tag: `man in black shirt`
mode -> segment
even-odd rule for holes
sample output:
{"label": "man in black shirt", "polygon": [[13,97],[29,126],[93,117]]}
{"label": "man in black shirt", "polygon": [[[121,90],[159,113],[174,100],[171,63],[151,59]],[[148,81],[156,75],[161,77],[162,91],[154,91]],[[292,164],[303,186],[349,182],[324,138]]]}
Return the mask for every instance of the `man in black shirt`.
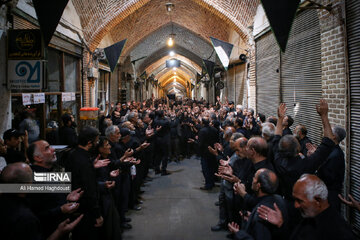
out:
{"label": "man in black shirt", "polygon": [[[17,162],[24,162],[26,161],[25,154],[16,149],[19,147],[20,141],[20,136],[24,135],[22,134],[15,129],[10,129],[6,131],[5,131],[3,136],[4,142],[7,147],[7,151],[4,157],[5,157],[6,163],[9,164]],[[24,139],[24,143],[26,149],[28,146],[27,137],[27,133]]]}
{"label": "man in black shirt", "polygon": [[308,152],[306,145],[308,143],[312,144],[311,140],[307,137],[307,131],[306,127],[302,125],[297,125],[294,131],[294,134],[298,140],[300,144],[301,149],[300,152],[305,156],[307,156],[307,150]]}
{"label": "man in black shirt", "polygon": [[283,136],[288,135],[292,135],[292,132],[290,128],[294,122],[293,118],[289,115],[288,115],[284,117],[283,122],[283,130],[282,134]]}
{"label": "man in black shirt", "polygon": [[[68,217],[68,214],[75,212],[78,208],[80,204],[76,203],[84,192],[78,189],[67,195],[63,193],[37,193],[28,195],[28,199],[32,209],[39,219],[43,227],[44,237],[47,237],[55,231],[58,225]],[[31,167],[34,172],[54,172],[53,166],[56,161],[56,156],[55,151],[49,144],[49,143],[43,140],[39,140],[32,143],[27,150],[27,155],[31,164]],[[69,203],[66,203],[68,199]]]}
{"label": "man in black shirt", "polygon": [[198,138],[199,153],[201,157],[201,162],[202,170],[205,180],[205,186],[200,188],[203,190],[210,190],[214,187],[215,183],[214,175],[216,171],[217,164],[215,156],[210,153],[207,146],[214,146],[215,143],[218,142],[219,137],[216,129],[210,126],[209,125],[209,120],[206,116],[202,120],[204,127],[199,131]]}
{"label": "man in black shirt", "polygon": [[328,191],[323,181],[314,175],[303,174],[294,186],[293,192],[293,196],[295,200],[295,208],[299,209],[303,218],[299,225],[295,229],[292,234],[290,239],[294,240],[307,239],[305,240],[320,239],[330,239],[345,240],[356,239],[350,227],[335,209],[329,204],[327,199],[328,195]]}
{"label": "man in black shirt", "polygon": [[75,147],[77,144],[77,134],[75,128],[76,128],[76,124],[72,115],[65,113],[62,117],[63,125],[59,130],[59,132],[60,144],[65,145],[67,145],[71,147]]}
{"label": "man in black shirt", "polygon": [[72,189],[82,188],[85,192],[79,202],[80,204],[79,211],[84,214],[83,220],[81,222],[74,230],[73,235],[73,239],[98,239],[99,229],[103,223],[103,219],[100,212],[99,201],[99,195],[94,164],[102,160],[96,159],[93,164],[89,151],[96,146],[99,139],[99,134],[98,130],[92,127],[86,127],[80,131],[78,142],[78,146],[70,153],[67,164],[67,168],[66,170],[72,173]]}
{"label": "man in black shirt", "polygon": [[244,225],[243,230],[239,230],[239,226],[235,223],[229,224],[229,228],[235,235],[235,239],[245,239],[244,237],[249,235],[255,239],[259,240],[262,239],[286,239],[283,235],[283,231],[281,231],[267,221],[260,218],[257,212],[258,207],[262,205],[266,206],[271,207],[276,203],[279,207],[281,211],[283,218],[287,220],[287,213],[285,204],[283,199],[279,196],[275,195],[278,185],[278,180],[276,174],[272,171],[267,169],[261,168],[255,174],[252,183],[252,189],[255,193],[258,199],[258,203],[253,209],[251,214],[246,224]]}
{"label": "man in black shirt", "polygon": [[340,200],[338,196],[342,191],[345,169],[345,164],[344,153],[339,145],[346,136],[346,132],[344,128],[337,126],[333,126],[332,130],[334,137],[332,140],[334,141],[336,145],[326,160],[317,170],[317,176],[321,178],[327,186],[329,193],[328,200],[331,206],[335,209],[340,213]]}

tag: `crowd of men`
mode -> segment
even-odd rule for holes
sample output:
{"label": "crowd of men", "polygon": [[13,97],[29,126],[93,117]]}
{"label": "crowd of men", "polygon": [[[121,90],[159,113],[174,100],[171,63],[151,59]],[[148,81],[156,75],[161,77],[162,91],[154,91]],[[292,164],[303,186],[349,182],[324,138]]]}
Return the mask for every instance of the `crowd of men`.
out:
{"label": "crowd of men", "polygon": [[107,104],[105,110],[99,113],[98,127],[84,126],[78,132],[74,117],[64,113],[58,135],[51,140],[70,147],[59,156],[47,141],[42,140],[31,131],[32,117],[25,121],[23,129],[10,129],[4,132],[0,147],[1,183],[32,183],[33,172],[53,172],[64,171],[72,173],[72,193],[23,193],[17,194],[1,193],[0,198],[0,211],[2,215],[0,226],[4,239],[68,239],[121,239],[122,231],[133,228],[126,214],[129,209],[140,211],[143,203],[141,185],[152,180],[148,174],[150,169],[162,176],[170,175],[166,165],[171,161],[178,162],[195,154],[200,158],[205,184],[199,188],[204,191],[212,190],[220,181],[218,223],[211,227],[212,231],[229,230],[228,237],[234,239],[355,239],[350,227],[340,214],[341,202],[360,210],[360,204],[349,195],[349,200],[341,196],[345,168],[344,153],[339,145],[346,135],[345,129],[337,126],[330,127],[328,116],[328,106],[325,100],[321,100],[316,109],[322,122],[324,136],[319,146],[313,145],[307,135],[306,125],[295,126],[293,135],[291,128],[295,120],[286,113],[285,103],[279,106],[277,116],[266,116],[230,102],[221,103],[219,98],[214,106],[206,102],[187,99],[181,100],[150,99],[143,102]]}

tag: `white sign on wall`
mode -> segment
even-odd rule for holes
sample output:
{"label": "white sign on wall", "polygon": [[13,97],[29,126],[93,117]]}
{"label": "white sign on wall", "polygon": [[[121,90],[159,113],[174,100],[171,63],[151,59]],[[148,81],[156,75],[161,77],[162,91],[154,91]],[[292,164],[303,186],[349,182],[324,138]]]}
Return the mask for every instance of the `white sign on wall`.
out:
{"label": "white sign on wall", "polygon": [[8,60],[8,89],[20,89],[24,90],[29,89],[41,89],[43,85],[43,64],[41,60]]}
{"label": "white sign on wall", "polygon": [[31,92],[30,94],[24,94],[23,92],[22,97],[23,105],[31,105],[32,103],[32,96]]}
{"label": "white sign on wall", "polygon": [[62,95],[62,101],[64,102],[68,101],[72,101],[72,92],[63,92]]}
{"label": "white sign on wall", "polygon": [[45,103],[45,93],[35,93],[34,92],[33,97],[34,104],[38,104]]}

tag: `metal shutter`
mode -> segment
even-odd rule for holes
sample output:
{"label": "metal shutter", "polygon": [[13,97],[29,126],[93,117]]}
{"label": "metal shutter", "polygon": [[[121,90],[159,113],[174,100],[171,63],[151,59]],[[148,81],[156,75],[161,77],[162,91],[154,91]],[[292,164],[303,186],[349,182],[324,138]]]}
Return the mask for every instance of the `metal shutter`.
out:
{"label": "metal shutter", "polygon": [[279,57],[280,51],[272,32],[269,32],[256,40],[256,79],[257,113],[263,113],[267,117],[272,115],[277,116],[277,109],[279,105],[280,101],[280,89],[279,66]]}
{"label": "metal shutter", "polygon": [[321,67],[321,50],[320,31],[318,15],[316,10],[308,10],[302,12],[297,15],[293,24],[286,50],[286,52],[281,54],[281,76],[282,98],[283,102],[286,103],[288,109],[287,114],[294,118],[294,123],[291,129],[294,129],[296,125],[301,124],[307,127],[308,131],[308,136],[313,143],[320,144],[322,134],[321,125],[321,121],[316,111],[315,104],[317,104],[322,96]]}
{"label": "metal shutter", "polygon": [[[350,115],[351,113],[350,122],[350,192],[358,201],[360,198],[360,26],[360,1],[356,0],[348,0],[346,3],[346,21],[348,44],[349,77],[350,81]],[[358,211],[351,210],[350,220],[354,228],[358,231],[360,231],[360,215]]]}

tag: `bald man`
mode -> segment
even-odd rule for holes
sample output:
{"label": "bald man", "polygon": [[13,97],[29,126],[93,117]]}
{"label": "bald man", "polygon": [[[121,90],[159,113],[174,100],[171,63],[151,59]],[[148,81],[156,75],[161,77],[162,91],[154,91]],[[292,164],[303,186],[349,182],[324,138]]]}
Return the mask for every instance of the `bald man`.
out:
{"label": "bald man", "polygon": [[303,174],[293,187],[293,196],[295,200],[295,208],[299,209],[303,218],[292,234],[291,237],[292,240],[309,239],[335,239],[339,240],[344,239],[356,239],[352,232],[350,227],[335,209],[335,208],[328,203],[328,190],[325,184],[321,179],[314,175],[308,174]]}
{"label": "bald man", "polygon": [[[10,194],[2,193],[0,200],[0,213],[1,211],[0,225],[1,239],[31,239],[36,240],[44,239],[44,236],[42,232],[42,227],[38,218],[34,214],[28,205],[27,201],[25,199],[26,193]],[[1,174],[1,183],[22,183],[26,184],[32,182],[33,173],[29,165],[21,162],[10,164],[4,168]],[[60,223],[55,231],[47,239],[55,240],[56,239],[61,239],[75,227],[79,223],[82,218],[82,215],[72,222],[68,219]]]}
{"label": "bald man", "polygon": [[266,220],[261,219],[257,211],[258,207],[264,205],[269,207],[273,207],[276,202],[280,209],[284,218],[287,219],[287,212],[284,201],[279,195],[274,195],[277,189],[279,184],[278,179],[275,173],[268,169],[262,168],[257,170],[253,179],[252,185],[252,189],[255,193],[258,199],[258,203],[253,209],[251,214],[243,230],[239,230],[239,226],[235,223],[229,224],[229,228],[231,232],[235,233],[235,239],[245,239],[245,237],[249,235],[255,239],[285,239],[284,233],[285,233],[282,229],[278,229]]}

